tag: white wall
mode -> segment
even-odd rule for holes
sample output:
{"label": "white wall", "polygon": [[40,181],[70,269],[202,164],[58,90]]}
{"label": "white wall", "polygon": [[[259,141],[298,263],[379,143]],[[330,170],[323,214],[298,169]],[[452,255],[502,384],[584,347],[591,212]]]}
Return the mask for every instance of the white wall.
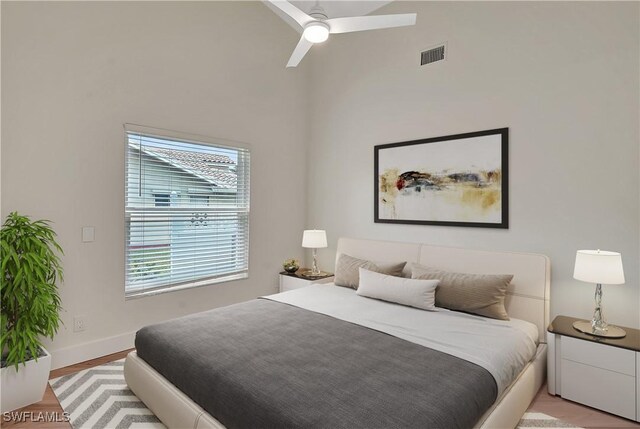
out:
{"label": "white wall", "polygon": [[[65,281],[61,288],[64,326],[49,347],[54,350],[54,366],[116,350],[131,343],[132,332],[150,323],[275,292],[280,264],[286,257],[301,257],[300,238],[305,220],[304,192],[306,187],[305,164],[307,71],[304,66],[288,71],[284,66],[299,36],[260,2],[99,2],[2,2],[2,217],[15,210],[33,217],[52,219],[65,253]],[[124,301],[124,123],[131,123],[250,143],[252,148],[251,252],[250,279],[128,301]],[[81,226],[96,226],[96,241],[81,244]],[[88,329],[82,333],[72,332],[74,315],[85,315]],[[111,337],[110,341],[81,348],[76,346]]]}
{"label": "white wall", "polygon": [[[488,249],[536,252],[548,255],[552,262],[552,313],[590,318],[593,310],[593,286],[572,279],[575,250],[598,248],[622,252],[627,282],[625,286],[604,286],[605,315],[612,323],[640,327],[639,302],[639,98],[639,3],[422,2],[395,2],[374,13],[418,12],[416,27],[336,36],[315,49],[312,59],[311,138],[308,148],[308,225],[328,230],[330,248],[319,252],[323,267],[332,266],[337,237],[348,236]],[[373,145],[496,128],[510,127],[510,226],[509,230],[380,224],[373,223]],[[447,40],[449,53],[448,61],[419,68],[419,51]]]}

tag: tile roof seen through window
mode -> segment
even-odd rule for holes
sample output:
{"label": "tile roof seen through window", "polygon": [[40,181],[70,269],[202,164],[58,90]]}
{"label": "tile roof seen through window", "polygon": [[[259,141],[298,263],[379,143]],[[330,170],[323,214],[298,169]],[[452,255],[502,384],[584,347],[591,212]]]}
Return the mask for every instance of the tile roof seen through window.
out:
{"label": "tile roof seen through window", "polygon": [[211,153],[175,150],[146,146],[142,145],[142,151],[147,154],[163,161],[207,181],[220,188],[235,188],[237,181],[237,174],[230,168],[235,168],[236,164],[229,156]]}

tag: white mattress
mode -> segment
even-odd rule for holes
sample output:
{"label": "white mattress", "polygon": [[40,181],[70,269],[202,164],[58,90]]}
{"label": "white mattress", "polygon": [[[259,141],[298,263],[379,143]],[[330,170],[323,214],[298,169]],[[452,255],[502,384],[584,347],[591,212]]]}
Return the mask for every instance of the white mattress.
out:
{"label": "white mattress", "polygon": [[489,371],[495,379],[498,387],[498,398],[513,381],[527,364],[535,357],[539,329],[534,324],[522,320],[514,319],[503,321],[442,309],[435,311],[427,311],[364,297],[357,295],[353,289],[337,286],[331,284],[318,284],[266,297],[272,300],[292,305],[377,330],[414,343],[449,354],[479,365]]}

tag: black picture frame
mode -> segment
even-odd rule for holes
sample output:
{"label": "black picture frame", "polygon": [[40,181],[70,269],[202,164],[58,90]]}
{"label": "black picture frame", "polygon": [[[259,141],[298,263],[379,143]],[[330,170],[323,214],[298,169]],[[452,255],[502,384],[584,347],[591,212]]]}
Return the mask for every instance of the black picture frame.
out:
{"label": "black picture frame", "polygon": [[[497,128],[489,130],[378,145],[374,147],[374,222],[416,225],[430,225],[509,229],[509,128]],[[455,212],[452,216],[434,216],[425,213],[433,211],[439,203],[444,211]],[[404,165],[416,165],[401,172],[402,168],[386,168],[384,172],[379,171],[394,162]],[[398,197],[402,203],[415,196],[413,203],[402,205],[403,213],[397,214]],[[492,169],[481,169],[476,162],[479,158],[487,165],[501,164]],[[424,163],[431,163],[431,172],[419,171]],[[424,210],[411,212],[407,207],[421,205]],[[447,167],[447,162],[459,164],[454,171]],[[433,204],[416,199],[428,195]],[[470,153],[481,155],[478,159],[471,158]],[[442,160],[441,170],[437,170],[438,160]],[[477,213],[476,218],[472,215],[468,218],[467,212]],[[460,212],[465,214],[461,220]],[[456,150],[461,153],[456,157]],[[468,162],[468,169],[463,167]]]}

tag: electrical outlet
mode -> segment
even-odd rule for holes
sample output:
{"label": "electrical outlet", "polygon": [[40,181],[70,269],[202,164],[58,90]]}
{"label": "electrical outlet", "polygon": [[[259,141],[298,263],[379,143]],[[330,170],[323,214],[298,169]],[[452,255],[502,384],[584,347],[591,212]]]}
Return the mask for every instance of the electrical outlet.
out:
{"label": "electrical outlet", "polygon": [[74,318],[74,332],[81,332],[86,330],[85,317],[86,316],[77,316],[75,317]]}

